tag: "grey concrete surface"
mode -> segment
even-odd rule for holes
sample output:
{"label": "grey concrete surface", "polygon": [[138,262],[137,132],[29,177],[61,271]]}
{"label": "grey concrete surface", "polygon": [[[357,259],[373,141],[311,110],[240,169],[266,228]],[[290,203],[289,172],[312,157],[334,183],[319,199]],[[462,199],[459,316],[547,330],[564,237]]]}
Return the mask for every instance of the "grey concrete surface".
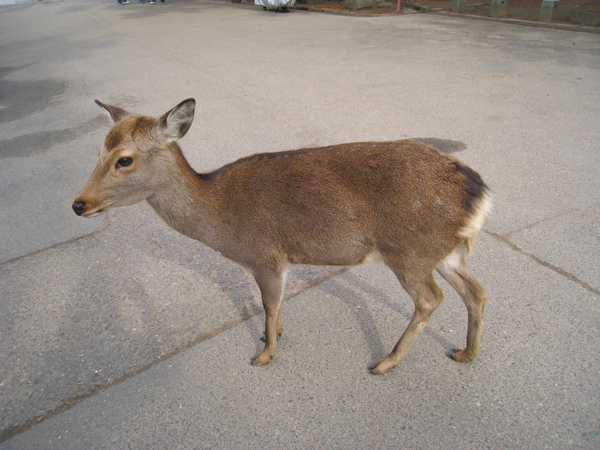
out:
{"label": "grey concrete surface", "polygon": [[[0,448],[247,447],[452,447],[555,447],[597,448],[600,444],[599,399],[599,199],[600,39],[597,35],[415,14],[391,17],[347,17],[295,11],[288,14],[269,13],[250,5],[194,0],[147,6],[67,0],[0,7],[0,435]],[[495,193],[495,208],[471,260],[471,268],[490,293],[482,355],[473,363],[457,364],[444,355],[465,340],[466,313],[457,296],[441,283],[448,297],[399,367],[383,377],[371,377],[365,368],[390,350],[411,317],[411,301],[386,269],[376,265],[350,269],[298,267],[291,274],[286,305],[286,330],[274,363],[261,369],[248,364],[259,348],[263,321],[257,289],[248,274],[212,251],[169,230],[143,203],[90,221],[76,217],[69,208],[73,198],[88,177],[109,124],[93,102],[95,98],[138,112],[157,115],[192,95],[199,102],[195,124],[181,144],[193,167],[204,172],[251,153],[334,143],[414,137],[432,139],[479,171]]]}

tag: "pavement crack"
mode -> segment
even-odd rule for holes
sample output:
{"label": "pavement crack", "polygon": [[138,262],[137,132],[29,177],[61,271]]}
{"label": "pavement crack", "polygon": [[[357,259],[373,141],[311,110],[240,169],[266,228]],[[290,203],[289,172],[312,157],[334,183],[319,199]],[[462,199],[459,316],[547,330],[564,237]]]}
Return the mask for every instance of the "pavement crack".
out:
{"label": "pavement crack", "polygon": [[540,219],[536,221],[514,230],[510,231],[502,236],[506,238],[516,233],[531,229],[540,224],[551,221],[564,215],[565,215],[577,212],[594,210],[598,208],[598,206],[595,206],[587,208],[574,208]]}
{"label": "pavement crack", "polygon": [[531,253],[527,252],[519,247],[508,238],[509,234],[503,235],[484,229],[483,230],[484,232],[499,241],[505,244],[522,255],[527,256],[533,260],[538,264],[551,270],[578,284],[587,290],[595,294],[600,295],[600,290],[597,289],[580,280],[574,275],[539,258]]}
{"label": "pavement crack", "polygon": [[14,263],[19,261],[39,254],[50,250],[64,247],[89,238],[92,238],[106,230],[110,225],[108,215],[104,224],[101,229],[92,232],[84,235],[79,236],[69,240],[60,242],[55,244],[11,259],[4,261],[0,261],[0,267]]}
{"label": "pavement crack", "polygon": [[[241,317],[231,320],[209,332],[198,335],[185,344],[168,353],[155,358],[148,363],[118,378],[101,385],[97,385],[85,393],[68,398],[59,406],[33,418],[24,423],[0,430],[0,444],[11,438],[32,428],[44,421],[67,411],[74,407],[83,401],[103,392],[149,370],[155,366],[176,356],[193,347],[245,322],[250,319],[264,312],[263,308],[258,307],[245,311]],[[285,302],[319,285],[348,271],[351,267],[341,267],[330,271],[319,277],[302,285],[284,297]],[[75,240],[85,239],[86,235]]]}

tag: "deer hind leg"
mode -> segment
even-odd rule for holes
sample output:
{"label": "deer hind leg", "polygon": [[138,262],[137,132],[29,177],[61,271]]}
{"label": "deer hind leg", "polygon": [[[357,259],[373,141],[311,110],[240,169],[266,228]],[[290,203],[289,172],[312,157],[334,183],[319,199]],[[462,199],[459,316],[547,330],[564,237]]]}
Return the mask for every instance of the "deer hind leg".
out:
{"label": "deer hind leg", "polygon": [[265,346],[263,351],[252,360],[252,365],[264,365],[269,363],[276,351],[277,339],[283,330],[283,323],[282,304],[283,294],[287,271],[276,272],[268,270],[255,272],[255,278],[260,289],[266,317],[264,342],[265,340]]}
{"label": "deer hind leg", "polygon": [[439,287],[433,279],[433,269],[420,276],[413,273],[407,274],[403,271],[391,267],[404,288],[414,300],[415,306],[415,312],[406,329],[391,353],[376,364],[370,368],[372,374],[383,374],[400,363],[413,342],[428,322],[432,314],[442,302],[443,298],[443,294]]}
{"label": "deer hind leg", "polygon": [[484,309],[487,298],[487,292],[480,283],[476,280],[467,267],[465,261],[465,249],[461,247],[456,250],[445,259],[437,268],[438,273],[459,293],[468,311],[468,319],[467,342],[466,348],[454,351],[453,358],[457,361],[461,362],[474,359],[479,353],[482,328],[484,317]]}

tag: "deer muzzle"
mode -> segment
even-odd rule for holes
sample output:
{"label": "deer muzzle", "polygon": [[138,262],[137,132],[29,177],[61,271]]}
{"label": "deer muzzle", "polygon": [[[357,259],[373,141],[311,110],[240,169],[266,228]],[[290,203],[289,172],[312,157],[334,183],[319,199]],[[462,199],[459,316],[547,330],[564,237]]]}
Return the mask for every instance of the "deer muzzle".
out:
{"label": "deer muzzle", "polygon": [[85,209],[85,202],[81,201],[77,201],[72,204],[72,207],[75,213],[79,216],[80,216],[84,213]]}

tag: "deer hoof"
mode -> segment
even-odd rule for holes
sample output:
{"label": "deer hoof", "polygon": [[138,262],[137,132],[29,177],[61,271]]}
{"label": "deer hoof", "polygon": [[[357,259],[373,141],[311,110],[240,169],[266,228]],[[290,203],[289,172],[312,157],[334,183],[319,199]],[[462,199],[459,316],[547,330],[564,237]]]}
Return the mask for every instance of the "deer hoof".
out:
{"label": "deer hoof", "polygon": [[377,366],[373,366],[369,368],[369,372],[373,375],[382,375],[386,372],[381,371]]}
{"label": "deer hoof", "polygon": [[271,355],[268,355],[263,352],[258,355],[252,360],[251,364],[255,366],[263,366],[267,364],[271,361],[272,357]]}
{"label": "deer hoof", "polygon": [[460,362],[470,361],[476,357],[476,355],[470,355],[465,348],[460,350],[455,350],[452,355],[452,357],[455,361]]}
{"label": "deer hoof", "polygon": [[376,375],[382,375],[395,366],[385,361],[388,358],[384,358],[377,363],[369,367],[369,370],[371,374]]}

